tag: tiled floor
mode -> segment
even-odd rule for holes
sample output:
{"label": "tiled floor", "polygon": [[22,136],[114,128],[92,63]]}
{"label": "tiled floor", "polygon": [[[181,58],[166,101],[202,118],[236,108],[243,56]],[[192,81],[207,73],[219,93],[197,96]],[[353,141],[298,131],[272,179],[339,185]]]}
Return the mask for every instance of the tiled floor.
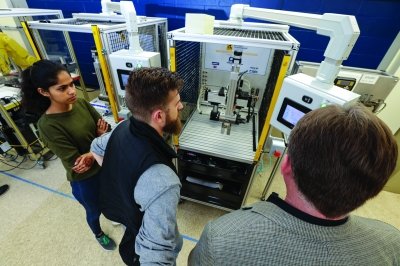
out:
{"label": "tiled floor", "polygon": [[[64,170],[59,160],[55,160],[46,163],[46,170],[37,166],[30,170],[16,169],[9,172],[0,172],[0,184],[6,183],[10,185],[10,190],[0,198],[0,265],[123,265],[117,252],[107,252],[102,250],[92,235],[85,222],[83,208],[73,199],[69,184],[66,180]],[[216,218],[225,213],[225,211],[186,201],[179,205],[178,216],[179,229],[184,236],[184,246],[178,258],[178,265],[186,265],[187,258],[190,251],[199,237],[205,224],[210,220]],[[384,220],[400,229],[400,195],[387,192],[382,193],[355,212],[359,215]],[[267,177],[272,165],[266,160],[263,167],[263,171],[255,175],[253,185],[250,191],[247,203],[258,201],[266,182]],[[119,242],[123,229],[119,226],[114,227],[107,219],[101,218],[103,229]],[[278,192],[282,196],[286,195],[281,176],[277,173],[270,190]],[[32,166],[35,162],[28,161],[20,166],[26,168]],[[2,169],[7,169],[4,165]]]}

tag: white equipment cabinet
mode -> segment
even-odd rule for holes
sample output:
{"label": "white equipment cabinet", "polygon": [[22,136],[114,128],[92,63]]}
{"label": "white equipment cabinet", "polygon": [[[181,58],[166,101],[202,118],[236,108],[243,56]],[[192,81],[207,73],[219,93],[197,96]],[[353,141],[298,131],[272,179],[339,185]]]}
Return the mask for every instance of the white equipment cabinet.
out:
{"label": "white equipment cabinet", "polygon": [[[399,78],[384,71],[362,68],[348,67],[342,66],[334,82],[335,85],[344,88],[360,95],[359,101],[371,109],[373,112],[378,113],[384,109],[386,105],[386,99],[398,82]],[[302,61],[296,61],[293,69],[293,73],[303,73],[313,77],[316,75],[319,65],[318,63]]]}
{"label": "white equipment cabinet", "polygon": [[272,120],[274,127],[278,129],[285,134],[289,135],[291,130],[296,124],[300,118],[310,111],[333,104],[342,105],[356,101],[360,95],[349,92],[344,93],[343,89],[333,85],[319,82],[314,78],[304,74],[296,74],[286,78],[283,85],[278,99],[276,105],[278,108],[274,110]]}
{"label": "white equipment cabinet", "polygon": [[[285,58],[285,70],[291,67],[297,54],[299,44],[288,32],[289,26],[283,25],[245,22],[241,24],[232,24],[227,21],[215,21],[213,35],[187,33],[184,28],[169,32],[168,37],[170,48],[170,62],[172,70],[176,70],[184,80],[184,86],[181,92],[181,98],[185,103],[186,122],[179,138],[178,163],[178,171],[183,186],[181,192],[182,198],[223,209],[231,210],[240,208],[244,204],[258,160],[257,151],[263,143],[261,132],[265,126],[273,92]],[[219,120],[209,120],[214,107],[221,115]],[[233,108],[229,109],[231,99]],[[240,92],[240,97],[234,92]]]}
{"label": "white equipment cabinet", "polygon": [[[288,133],[302,115],[311,110],[330,103],[343,104],[356,100],[359,95],[334,86],[333,81],[339,70],[340,63],[347,58],[359,34],[357,22],[353,16],[334,14],[319,15],[249,7],[248,5],[232,5],[229,21],[215,21],[213,35],[188,33],[182,28],[168,33],[171,67],[183,76],[185,83],[181,96],[182,100],[194,105],[195,109],[188,118],[179,139],[178,162],[178,172],[182,181],[181,195],[187,199],[224,209],[238,209],[244,204],[267,134],[270,124]],[[243,18],[253,18],[316,30],[318,34],[329,36],[330,41],[324,55],[325,59],[318,70],[316,78],[309,77],[301,74],[282,79],[292,68],[300,44],[288,32],[288,26],[243,22]],[[283,79],[282,90],[280,85]]]}
{"label": "white equipment cabinet", "polygon": [[137,54],[133,54],[131,51],[124,49],[113,53],[109,57],[109,59],[114,81],[116,82],[115,88],[119,96],[125,97],[125,87],[128,81],[128,78],[131,71],[136,68],[147,67],[161,67],[160,57],[160,53],[150,52],[141,52]]}

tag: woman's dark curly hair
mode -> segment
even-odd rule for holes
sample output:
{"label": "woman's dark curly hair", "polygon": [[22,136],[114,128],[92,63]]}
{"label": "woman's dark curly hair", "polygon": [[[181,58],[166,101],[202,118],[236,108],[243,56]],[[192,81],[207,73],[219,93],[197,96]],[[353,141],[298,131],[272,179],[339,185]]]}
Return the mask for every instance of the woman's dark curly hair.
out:
{"label": "woman's dark curly hair", "polygon": [[38,88],[41,88],[46,91],[52,86],[58,84],[58,76],[60,72],[64,71],[68,72],[66,68],[62,65],[58,63],[53,62],[49,60],[41,60],[36,62],[30,67],[25,69],[22,73],[21,95],[22,99],[21,102],[26,112],[32,113],[36,115],[41,115],[47,110],[50,105],[50,99],[42,95],[38,92]]}

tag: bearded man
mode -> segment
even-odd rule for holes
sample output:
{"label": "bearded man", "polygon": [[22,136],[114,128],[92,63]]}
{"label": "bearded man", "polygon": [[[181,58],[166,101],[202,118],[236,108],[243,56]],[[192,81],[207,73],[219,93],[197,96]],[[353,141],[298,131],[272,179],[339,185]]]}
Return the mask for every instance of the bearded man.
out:
{"label": "bearded man", "polygon": [[133,116],[129,119],[120,123],[107,138],[104,158],[101,171],[100,200],[103,214],[109,219],[124,225],[126,230],[119,246],[121,258],[128,265],[151,264],[175,265],[177,256],[182,247],[182,237],[177,229],[176,215],[177,207],[180,197],[181,184],[175,167],[172,161],[176,156],[175,152],[162,137],[164,133],[179,133],[182,128],[179,113],[183,107],[180,98],[179,92],[183,85],[183,81],[177,74],[163,68],[140,68],[131,72],[126,89],[126,103]]}

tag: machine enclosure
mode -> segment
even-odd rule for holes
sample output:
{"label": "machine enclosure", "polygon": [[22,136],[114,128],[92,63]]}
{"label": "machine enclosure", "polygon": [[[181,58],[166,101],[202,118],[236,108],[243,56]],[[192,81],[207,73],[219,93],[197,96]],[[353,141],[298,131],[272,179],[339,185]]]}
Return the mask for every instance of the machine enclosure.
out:
{"label": "machine enclosure", "polygon": [[122,97],[126,96],[125,95],[125,87],[128,78],[131,71],[137,68],[144,67],[160,67],[161,65],[160,54],[156,52],[148,52],[144,51],[136,54],[129,50],[123,49],[110,54],[109,58],[112,74],[116,88],[117,93]]}
{"label": "machine enclosure", "polygon": [[332,104],[342,105],[354,102],[359,98],[358,94],[352,92],[331,84],[323,83],[317,79],[301,73],[289,76],[284,79],[280,93],[277,101],[274,110],[271,120],[271,125],[278,129],[285,134],[289,135],[292,129],[300,118],[306,113],[312,110]]}

